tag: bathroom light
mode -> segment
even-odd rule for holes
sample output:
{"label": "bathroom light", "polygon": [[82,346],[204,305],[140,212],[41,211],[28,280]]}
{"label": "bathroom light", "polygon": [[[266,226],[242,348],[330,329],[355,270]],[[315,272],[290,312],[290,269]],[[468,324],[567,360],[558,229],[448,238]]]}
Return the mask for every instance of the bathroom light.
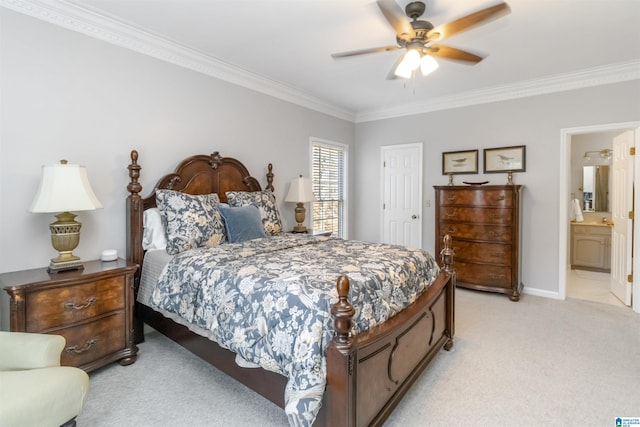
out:
{"label": "bathroom light", "polygon": [[607,160],[607,161],[611,159],[613,152],[613,150],[607,148],[607,149],[598,150],[585,152],[583,159],[585,161],[589,161],[592,159],[591,154],[597,153],[602,159]]}

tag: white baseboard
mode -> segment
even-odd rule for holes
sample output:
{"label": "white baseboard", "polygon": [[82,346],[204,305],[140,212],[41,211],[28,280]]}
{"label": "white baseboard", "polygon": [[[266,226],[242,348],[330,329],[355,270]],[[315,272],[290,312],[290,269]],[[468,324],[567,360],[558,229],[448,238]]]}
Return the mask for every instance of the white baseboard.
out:
{"label": "white baseboard", "polygon": [[558,292],[556,291],[551,291],[534,288],[526,287],[524,287],[522,293],[537,296],[554,299],[561,299]]}

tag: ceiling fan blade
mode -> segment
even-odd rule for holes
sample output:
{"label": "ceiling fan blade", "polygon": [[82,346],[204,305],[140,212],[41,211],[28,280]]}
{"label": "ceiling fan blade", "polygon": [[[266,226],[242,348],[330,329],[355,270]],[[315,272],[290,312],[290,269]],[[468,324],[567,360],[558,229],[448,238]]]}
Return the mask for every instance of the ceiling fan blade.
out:
{"label": "ceiling fan blade", "polygon": [[415,32],[409,20],[402,10],[394,0],[377,0],[377,3],[382,13],[395,31],[398,38],[409,41],[415,37]]}
{"label": "ceiling fan blade", "polygon": [[362,54],[366,54],[380,52],[391,51],[401,49],[397,46],[385,46],[383,47],[371,48],[345,52],[331,54],[332,58],[337,58],[353,56]]}
{"label": "ceiling fan blade", "polygon": [[430,41],[442,40],[469,29],[475,26],[486,23],[510,13],[510,7],[505,3],[501,3],[494,6],[481,10],[445,24],[440,25],[434,28],[427,33],[427,39]]}
{"label": "ceiling fan blade", "polygon": [[429,55],[446,59],[459,61],[471,63],[476,63],[480,62],[483,58],[472,53],[455,48],[443,45],[431,45],[425,48],[425,49]]}

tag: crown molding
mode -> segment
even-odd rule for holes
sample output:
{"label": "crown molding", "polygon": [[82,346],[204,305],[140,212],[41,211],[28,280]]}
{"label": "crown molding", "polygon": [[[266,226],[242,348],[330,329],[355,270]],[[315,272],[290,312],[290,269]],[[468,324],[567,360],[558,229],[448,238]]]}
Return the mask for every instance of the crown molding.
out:
{"label": "crown molding", "polygon": [[640,60],[596,68],[539,79],[498,86],[388,109],[379,109],[356,112],[326,102],[285,84],[269,79],[205,54],[199,51],[155,35],[63,0],[0,0],[1,6],[110,43],[183,67],[307,108],[341,119],[357,123],[419,114],[442,110],[496,102],[640,79]]}
{"label": "crown molding", "polygon": [[447,97],[436,98],[425,102],[381,110],[362,111],[357,114],[355,123],[400,117],[468,106],[484,104],[541,95],[640,79],[640,59],[630,62],[599,67],[583,70],[577,72],[551,76],[546,78],[518,82],[513,84],[497,86]]}
{"label": "crown molding", "polygon": [[144,31],[111,18],[62,0],[0,0],[0,6],[16,11],[83,34],[171,63],[295,104],[342,119],[353,122],[355,118],[354,112],[328,103],[282,83],[269,79],[205,54],[199,51]]}

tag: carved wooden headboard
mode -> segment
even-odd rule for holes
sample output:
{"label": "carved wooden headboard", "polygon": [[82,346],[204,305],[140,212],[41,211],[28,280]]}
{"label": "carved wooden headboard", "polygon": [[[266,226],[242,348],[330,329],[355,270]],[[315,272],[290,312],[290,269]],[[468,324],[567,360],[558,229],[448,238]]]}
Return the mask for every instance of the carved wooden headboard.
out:
{"label": "carved wooden headboard", "polygon": [[[180,162],[174,172],[166,175],[157,182],[150,195],[145,198],[139,195],[143,188],[139,182],[141,167],[138,163],[139,153],[135,150],[131,150],[131,164],[128,166],[130,181],[127,187],[129,194],[127,198],[127,260],[136,263],[141,267],[143,262],[144,252],[142,248],[143,228],[143,211],[156,206],[156,189],[169,189],[195,195],[217,193],[222,203],[226,201],[226,191],[260,191],[261,187],[258,181],[250,175],[247,169],[239,160],[228,157],[223,157],[217,152],[207,155],[197,155],[189,157]],[[272,166],[269,162],[267,176],[267,190],[274,191]],[[136,278],[136,291],[137,283],[141,269],[139,269]]]}

